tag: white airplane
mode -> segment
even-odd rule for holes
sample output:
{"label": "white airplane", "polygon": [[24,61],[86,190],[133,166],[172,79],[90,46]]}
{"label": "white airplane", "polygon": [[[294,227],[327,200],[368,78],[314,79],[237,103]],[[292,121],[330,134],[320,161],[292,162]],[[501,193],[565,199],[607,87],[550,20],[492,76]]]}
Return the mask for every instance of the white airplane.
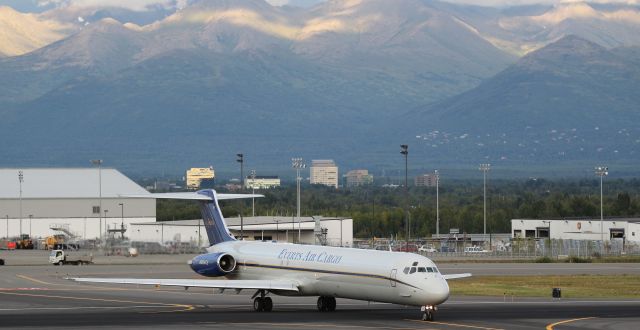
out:
{"label": "white airplane", "polygon": [[429,258],[412,253],[281,243],[237,240],[229,233],[217,200],[242,198],[263,197],[262,195],[217,194],[215,190],[201,190],[193,193],[152,194],[157,198],[186,199],[199,201],[204,224],[211,245],[205,254],[197,256],[187,263],[199,275],[220,279],[147,279],[125,278],[69,278],[79,282],[155,285],[168,286],[217,288],[222,291],[226,289],[243,290],[257,290],[252,297],[254,311],[272,311],[273,302],[269,294],[287,296],[318,296],[317,309],[323,312],[336,310],[336,297],[415,306],[421,306],[423,320],[433,321],[437,306],[449,298],[449,287],[446,280],[471,276],[467,273],[443,275]]}

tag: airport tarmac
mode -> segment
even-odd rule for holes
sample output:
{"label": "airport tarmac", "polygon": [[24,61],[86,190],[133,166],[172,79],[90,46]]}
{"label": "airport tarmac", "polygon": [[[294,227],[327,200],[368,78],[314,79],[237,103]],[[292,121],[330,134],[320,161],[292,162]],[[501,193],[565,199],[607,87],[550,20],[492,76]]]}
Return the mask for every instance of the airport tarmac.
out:
{"label": "airport tarmac", "polygon": [[[158,288],[146,286],[134,286],[76,283],[63,279],[68,276],[167,278],[199,278],[185,265],[140,264],[136,265],[44,266],[12,266],[0,268],[0,327],[40,328],[45,327],[89,327],[171,329],[175,328],[300,329],[365,329],[369,328],[390,329],[544,329],[550,326],[555,329],[635,329],[640,321],[640,300],[563,300],[523,298],[505,299],[501,297],[451,297],[437,312],[435,322],[419,322],[420,312],[416,307],[411,307],[338,299],[338,311],[331,313],[321,313],[316,310],[316,297],[286,297],[274,296],[274,311],[269,313],[256,313],[251,310],[251,292],[236,294],[232,291],[220,294],[210,289]],[[511,265],[498,265],[505,268]]]}

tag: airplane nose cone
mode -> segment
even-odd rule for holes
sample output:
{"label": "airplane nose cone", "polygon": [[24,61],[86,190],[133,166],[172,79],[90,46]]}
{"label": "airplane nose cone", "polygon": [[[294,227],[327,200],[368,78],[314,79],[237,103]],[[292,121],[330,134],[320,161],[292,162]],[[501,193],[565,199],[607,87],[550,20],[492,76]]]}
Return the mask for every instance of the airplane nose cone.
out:
{"label": "airplane nose cone", "polygon": [[433,300],[438,301],[434,304],[440,304],[444,302],[448,299],[449,295],[449,288],[448,283],[443,278],[438,284],[433,286],[431,292],[430,292],[433,299]]}

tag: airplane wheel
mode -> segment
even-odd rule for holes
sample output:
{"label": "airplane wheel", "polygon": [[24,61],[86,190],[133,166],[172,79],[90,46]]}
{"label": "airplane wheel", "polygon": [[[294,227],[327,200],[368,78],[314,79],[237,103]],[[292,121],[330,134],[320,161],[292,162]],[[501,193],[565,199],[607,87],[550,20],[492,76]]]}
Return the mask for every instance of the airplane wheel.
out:
{"label": "airplane wheel", "polygon": [[434,313],[430,311],[425,311],[422,316],[422,321],[434,321]]}
{"label": "airplane wheel", "polygon": [[254,311],[259,312],[263,311],[264,309],[264,302],[262,298],[260,297],[258,297],[254,299],[253,305]]}
{"label": "airplane wheel", "polygon": [[335,311],[336,309],[336,299],[333,297],[326,297],[327,306],[327,310],[331,312]]}
{"label": "airplane wheel", "polygon": [[263,311],[267,312],[271,312],[273,307],[273,302],[271,298],[269,297],[265,297],[263,300]]}
{"label": "airplane wheel", "polygon": [[320,296],[317,301],[317,307],[320,312],[323,312],[327,311],[327,304],[326,300],[324,296]]}

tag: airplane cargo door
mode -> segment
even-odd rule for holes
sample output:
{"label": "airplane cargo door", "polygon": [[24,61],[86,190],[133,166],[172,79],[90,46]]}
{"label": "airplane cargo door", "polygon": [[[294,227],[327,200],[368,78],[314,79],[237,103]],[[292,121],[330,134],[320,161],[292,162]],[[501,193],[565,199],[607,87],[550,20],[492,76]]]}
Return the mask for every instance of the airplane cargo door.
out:
{"label": "airplane cargo door", "polygon": [[392,269],[390,276],[390,283],[391,287],[395,287],[396,285],[396,280],[395,282],[397,271],[397,269]]}

